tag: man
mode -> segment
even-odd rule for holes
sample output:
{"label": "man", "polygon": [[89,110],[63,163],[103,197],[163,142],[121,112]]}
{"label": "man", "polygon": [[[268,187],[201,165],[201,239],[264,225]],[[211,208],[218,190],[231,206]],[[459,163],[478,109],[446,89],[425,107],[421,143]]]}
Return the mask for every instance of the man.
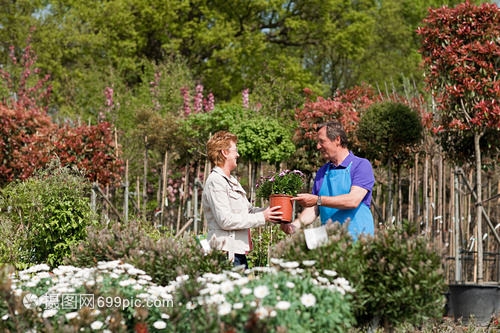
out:
{"label": "man", "polygon": [[357,157],[347,148],[347,136],[341,124],[335,121],[330,121],[317,126],[317,148],[328,162],[316,173],[312,194],[300,194],[291,200],[296,201],[305,208],[298,218],[290,224],[282,224],[282,230],[288,234],[295,232],[302,225],[307,225],[313,222],[319,214],[323,225],[329,221],[344,223],[350,218],[348,229],[355,240],[362,233],[374,235],[374,222],[370,209],[372,190],[374,183],[374,176],[371,164],[368,160]]}

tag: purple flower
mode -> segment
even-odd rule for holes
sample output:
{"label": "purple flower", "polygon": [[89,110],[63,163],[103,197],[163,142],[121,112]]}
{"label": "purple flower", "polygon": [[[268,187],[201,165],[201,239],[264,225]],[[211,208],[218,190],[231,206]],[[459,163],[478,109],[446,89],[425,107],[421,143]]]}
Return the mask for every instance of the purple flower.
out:
{"label": "purple flower", "polygon": [[301,176],[305,176],[304,175],[301,171],[297,170],[294,170],[293,173],[298,174]]}

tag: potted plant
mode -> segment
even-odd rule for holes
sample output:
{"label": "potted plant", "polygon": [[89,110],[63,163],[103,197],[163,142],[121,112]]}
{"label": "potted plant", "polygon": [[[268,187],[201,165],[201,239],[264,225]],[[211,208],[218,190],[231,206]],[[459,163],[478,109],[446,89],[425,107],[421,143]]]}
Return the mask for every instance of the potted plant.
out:
{"label": "potted plant", "polygon": [[290,199],[298,194],[305,183],[303,173],[298,170],[285,170],[279,173],[275,172],[270,172],[268,176],[260,178],[256,185],[256,191],[257,197],[264,198],[269,198],[271,208],[272,207],[277,206],[281,206],[281,211],[283,212],[282,221],[285,222],[291,222],[292,220],[293,205]]}

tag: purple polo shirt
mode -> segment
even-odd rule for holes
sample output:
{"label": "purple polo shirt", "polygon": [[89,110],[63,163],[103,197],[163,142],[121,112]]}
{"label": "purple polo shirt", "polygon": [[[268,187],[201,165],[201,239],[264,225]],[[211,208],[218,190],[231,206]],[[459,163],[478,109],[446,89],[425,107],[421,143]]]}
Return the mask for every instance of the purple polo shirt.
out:
{"label": "purple polo shirt", "polygon": [[371,206],[371,199],[373,186],[375,181],[372,167],[370,162],[366,159],[355,156],[350,150],[349,154],[339,166],[335,167],[333,163],[329,162],[322,166],[318,171],[316,175],[313,187],[312,194],[318,195],[323,182],[324,176],[329,166],[333,169],[344,169],[348,167],[351,162],[352,162],[350,173],[352,184],[351,186],[358,186],[367,190],[368,192],[363,199],[363,203],[370,208]]}

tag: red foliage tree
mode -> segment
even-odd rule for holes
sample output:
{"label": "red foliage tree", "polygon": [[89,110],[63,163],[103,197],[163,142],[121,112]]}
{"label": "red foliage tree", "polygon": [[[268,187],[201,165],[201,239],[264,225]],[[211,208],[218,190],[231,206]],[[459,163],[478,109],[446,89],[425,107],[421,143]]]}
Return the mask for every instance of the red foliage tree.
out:
{"label": "red foliage tree", "polygon": [[357,146],[357,141],[355,135],[349,135],[355,132],[361,111],[379,98],[369,86],[362,85],[361,87],[356,87],[350,90],[340,91],[332,98],[315,97],[314,92],[309,89],[304,89],[306,96],[306,102],[301,109],[297,108],[295,111],[295,118],[299,124],[295,131],[293,140],[296,145],[297,150],[292,162],[292,167],[301,170],[309,177],[316,171],[323,162],[319,153],[316,149],[316,131],[317,125],[323,122],[334,120],[339,121],[344,127],[348,135],[351,147]]}
{"label": "red foliage tree", "polygon": [[103,184],[115,183],[121,179],[119,175],[122,171],[123,161],[117,158],[117,151],[118,147],[115,146],[112,134],[112,125],[107,122],[101,122],[96,125],[90,126],[86,125],[74,128],[67,125],[59,128],[51,138],[51,154],[59,157],[62,165],[76,165],[78,168],[86,170],[88,178],[92,181],[97,181]]}
{"label": "red foliage tree", "polygon": [[62,165],[75,165],[87,171],[89,180],[107,184],[119,181],[123,162],[117,158],[116,148],[113,141],[111,125],[105,121],[95,126],[84,126],[73,128],[68,126],[58,127],[46,113],[51,90],[51,86],[47,84],[48,76],[38,80],[33,87],[28,86],[32,76],[39,73],[38,69],[33,69],[37,56],[31,46],[31,35],[20,61],[16,57],[14,52],[15,48],[11,47],[10,56],[14,65],[21,68],[19,81],[14,83],[13,76],[4,69],[0,69],[0,74],[10,93],[8,98],[4,97],[0,105],[0,186],[17,179],[23,180],[29,177],[38,168],[42,167],[52,158],[56,155],[60,158]]}
{"label": "red foliage tree", "polygon": [[48,159],[48,145],[50,133],[54,131],[57,127],[45,113],[39,109],[35,108],[28,109],[10,108],[0,103],[0,187],[15,179],[25,179],[31,175],[36,168],[46,163]]}
{"label": "red foliage tree", "polygon": [[[445,131],[456,134],[459,138],[461,133],[472,133],[474,140],[474,152],[476,168],[476,188],[481,188],[481,167],[482,159],[480,145],[480,140],[488,128],[500,126],[500,83],[498,79],[498,71],[500,64],[500,9],[494,4],[473,5],[468,1],[453,8],[444,7],[430,10],[428,17],[423,21],[424,25],[416,31],[422,38],[422,48],[423,64],[426,70],[426,80],[428,87],[435,95],[440,112],[434,117],[437,123],[436,132]],[[477,208],[478,273],[477,278],[479,283],[483,279],[482,258],[482,210]],[[482,202],[481,191],[477,191],[477,201]]]}

